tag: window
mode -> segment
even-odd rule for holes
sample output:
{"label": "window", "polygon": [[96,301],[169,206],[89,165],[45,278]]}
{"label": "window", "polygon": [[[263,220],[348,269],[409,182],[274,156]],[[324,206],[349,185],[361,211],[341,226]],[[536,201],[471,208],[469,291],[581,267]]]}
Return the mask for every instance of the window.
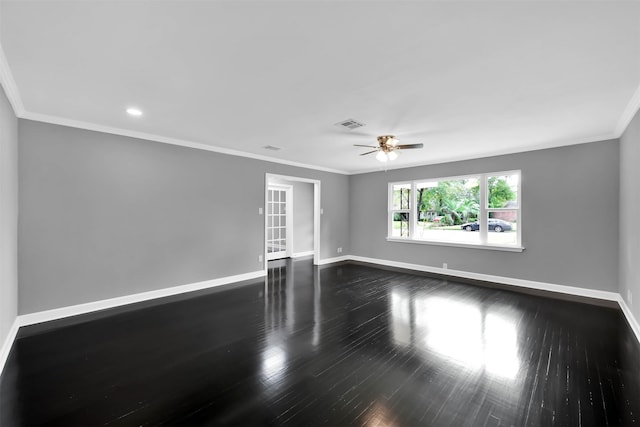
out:
{"label": "window", "polygon": [[392,186],[391,202],[392,206],[391,217],[392,215],[392,223],[390,236],[395,237],[409,237],[410,234],[409,225],[411,198],[411,184],[398,184]]}
{"label": "window", "polygon": [[404,241],[463,246],[476,246],[510,250],[521,250],[520,170],[446,178],[430,179],[389,183],[389,211],[388,240]]}

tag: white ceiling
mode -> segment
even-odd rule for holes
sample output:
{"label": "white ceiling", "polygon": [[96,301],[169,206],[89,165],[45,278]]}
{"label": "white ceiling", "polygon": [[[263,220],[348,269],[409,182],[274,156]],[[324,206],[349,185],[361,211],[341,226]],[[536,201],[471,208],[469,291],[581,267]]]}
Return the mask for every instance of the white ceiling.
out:
{"label": "white ceiling", "polygon": [[[640,81],[640,1],[475,1],[471,2],[263,1],[206,2],[168,1],[1,1],[1,43],[13,82],[5,69],[3,83],[15,104],[24,104],[19,116],[172,142],[209,146],[353,173],[383,168],[373,156],[359,157],[364,150],[351,144],[375,144],[376,135],[393,133],[404,143],[425,143],[425,149],[405,151],[390,167],[443,162],[617,137],[637,106]],[[341,130],[334,124],[350,117],[367,125],[355,131]],[[135,119],[124,112],[131,105],[144,110],[144,116]],[[264,150],[266,144],[283,148],[277,152]]]}

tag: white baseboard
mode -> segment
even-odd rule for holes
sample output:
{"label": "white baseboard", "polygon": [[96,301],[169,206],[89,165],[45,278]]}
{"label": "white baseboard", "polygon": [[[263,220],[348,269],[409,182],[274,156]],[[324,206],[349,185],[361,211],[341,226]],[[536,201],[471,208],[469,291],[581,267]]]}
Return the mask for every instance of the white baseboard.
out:
{"label": "white baseboard", "polygon": [[620,294],[619,297],[618,302],[630,326],[639,342],[640,342],[640,324],[634,316],[629,307],[624,300]]}
{"label": "white baseboard", "polygon": [[345,261],[352,259],[352,257],[348,255],[344,255],[346,256],[334,257],[335,258],[322,259],[316,264],[318,265],[324,265],[338,262]]}
{"label": "white baseboard", "polygon": [[532,289],[547,291],[612,301],[619,301],[619,294],[614,292],[604,291],[535,281],[476,273],[466,271],[441,268],[415,264],[364,257],[356,256],[347,257],[351,260],[412,270],[439,274],[496,283]]}
{"label": "white baseboard", "polygon": [[231,276],[205,281],[145,292],[86,303],[27,314],[19,315],[17,319],[18,326],[25,326],[87,313],[155,299],[180,294],[214,287],[241,281],[253,279],[265,276],[265,270],[259,270],[254,272]]}
{"label": "white baseboard", "polygon": [[13,323],[0,349],[0,374],[2,374],[5,365],[9,355],[11,349],[16,337],[19,327],[18,321],[16,317]]}
{"label": "white baseboard", "polygon": [[32,313],[17,316],[11,328],[0,349],[0,375],[2,372],[20,327],[64,318],[145,301],[190,292],[262,277],[266,275],[265,269],[248,273],[199,282],[129,295],[70,306]]}
{"label": "white baseboard", "polygon": [[[130,304],[228,284],[263,277],[267,274],[265,270],[253,272],[206,281],[146,292],[65,307],[18,316],[12,326],[0,349],[0,375],[3,370],[20,326],[25,326]],[[640,325],[633,315],[626,303],[618,293],[519,279],[475,273],[379,259],[348,255],[321,260],[318,265],[323,265],[350,260],[406,269],[485,281],[541,290],[613,301],[618,303],[638,341],[640,342]]]}
{"label": "white baseboard", "polygon": [[308,256],[312,256],[314,255],[314,251],[312,250],[310,251],[294,253],[293,253],[291,257],[295,259],[295,258],[299,258]]}
{"label": "white baseboard", "polygon": [[322,260],[321,264],[327,264],[335,262],[352,260],[374,264],[445,275],[491,282],[526,288],[560,293],[617,302],[621,309],[639,343],[640,341],[640,324],[635,318],[629,307],[619,293],[549,283],[469,272],[458,270],[444,269],[436,267],[372,258],[350,255],[340,257]]}

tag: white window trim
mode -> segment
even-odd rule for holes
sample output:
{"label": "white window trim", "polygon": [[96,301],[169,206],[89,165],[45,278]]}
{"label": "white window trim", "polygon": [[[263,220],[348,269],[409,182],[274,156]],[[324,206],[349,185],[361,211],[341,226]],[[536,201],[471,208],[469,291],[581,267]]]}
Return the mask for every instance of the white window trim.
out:
{"label": "white window trim", "polygon": [[[522,252],[525,248],[522,244],[522,174],[520,170],[492,172],[446,177],[424,178],[392,182],[388,183],[388,210],[387,219],[388,227],[386,240],[392,242],[420,244],[493,250],[515,252]],[[419,239],[414,237],[417,226],[417,215],[414,208],[417,191],[417,184],[430,181],[445,181],[465,179],[476,178],[480,181],[480,209],[478,215],[480,239],[479,243],[450,242],[437,240]],[[518,208],[488,208],[488,177],[514,175],[519,175],[517,188]],[[487,219],[490,212],[511,211],[517,211],[516,243],[512,245],[501,245],[488,243],[488,234]],[[408,210],[401,210],[393,209],[393,186],[410,184],[411,188],[411,197]],[[392,237],[393,221],[393,212],[405,211],[409,212],[409,237]]]}
{"label": "white window trim", "polygon": [[[392,235],[393,220],[392,220],[394,213],[407,213],[409,216],[409,237],[414,235],[414,229],[413,221],[411,221],[411,213],[413,205],[413,201],[410,197],[409,204],[409,209],[393,209],[393,184],[388,185],[388,201],[389,205],[388,218],[389,216],[388,225],[388,230],[387,237]],[[413,195],[414,193],[414,185],[412,185],[410,194]],[[397,184],[403,184],[407,182],[394,183]],[[408,238],[398,238],[403,240],[408,239]]]}

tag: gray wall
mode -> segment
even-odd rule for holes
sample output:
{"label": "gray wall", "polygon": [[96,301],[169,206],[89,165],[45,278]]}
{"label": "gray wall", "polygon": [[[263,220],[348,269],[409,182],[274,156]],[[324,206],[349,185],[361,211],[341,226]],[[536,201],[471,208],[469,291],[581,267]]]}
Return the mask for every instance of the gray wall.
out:
{"label": "gray wall", "polygon": [[[618,292],[618,229],[617,225],[619,142],[614,140],[516,154],[352,176],[350,182],[350,236],[351,254],[368,257],[439,267],[446,262],[450,269],[514,278]],[[517,253],[476,249],[389,242],[385,240],[387,229],[387,184],[394,181],[414,179],[444,177],[516,169],[522,170],[522,236],[525,252]]]}
{"label": "gray wall", "polygon": [[[640,111],[635,116],[621,138],[620,147],[620,206],[619,210],[620,240],[620,293],[630,308],[636,320],[640,322],[640,274],[639,270],[640,258],[640,229],[637,225],[640,209]],[[629,290],[632,294],[633,304],[629,298]]]}
{"label": "gray wall", "polygon": [[[616,140],[489,158],[350,176],[340,175],[124,137],[35,122],[19,120],[20,197],[19,254],[20,293],[18,313],[26,313],[261,270],[258,255],[263,252],[263,220],[257,209],[264,205],[265,172],[322,180],[321,260],[337,256],[336,248],[342,246],[344,253],[439,267],[446,261],[452,269],[618,292],[618,237],[617,218],[619,145]],[[408,179],[431,178],[514,169],[523,170],[523,253],[386,242],[387,182]],[[625,137],[638,139],[630,127]]]}
{"label": "gray wall", "polygon": [[18,250],[17,245],[18,209],[18,121],[6,97],[4,90],[0,86],[0,347],[5,340],[17,314],[18,298]]}
{"label": "gray wall", "polygon": [[264,265],[257,260],[264,247],[264,218],[258,214],[258,208],[264,206],[265,172],[322,180],[321,259],[335,257],[338,245],[348,250],[348,176],[334,174],[131,138],[24,120],[19,120],[19,181],[20,185],[19,264],[20,283],[19,314],[27,313],[261,270]]}
{"label": "gray wall", "polygon": [[294,253],[299,253],[313,251],[314,247],[313,234],[313,226],[314,222],[313,207],[314,203],[313,196],[313,184],[301,182],[294,182],[293,216],[294,226]]}

